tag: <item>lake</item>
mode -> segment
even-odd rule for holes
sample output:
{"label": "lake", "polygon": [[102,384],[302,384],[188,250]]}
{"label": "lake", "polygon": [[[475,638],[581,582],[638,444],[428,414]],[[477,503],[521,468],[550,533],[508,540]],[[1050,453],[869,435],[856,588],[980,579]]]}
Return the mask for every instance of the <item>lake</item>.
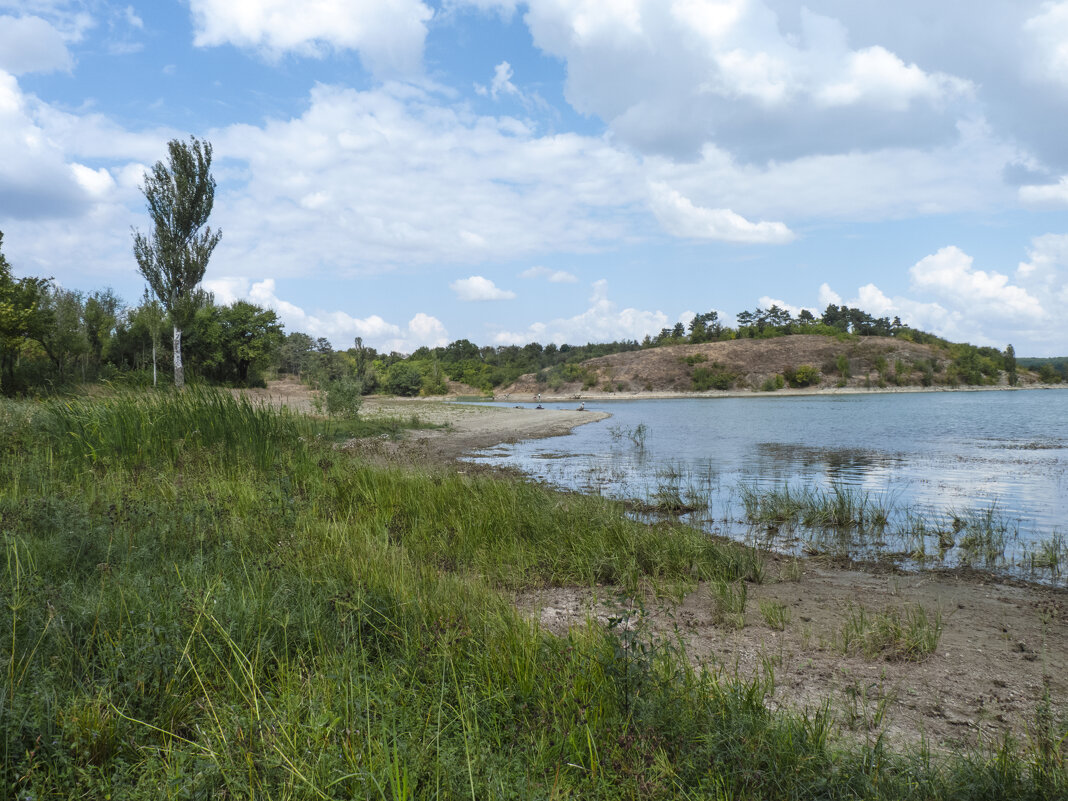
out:
{"label": "lake", "polygon": [[[831,550],[860,558],[891,557],[908,564],[974,564],[980,567],[1059,574],[1068,561],[1064,534],[1068,511],[1068,390],[1028,391],[974,391],[655,400],[586,401],[587,408],[611,412],[612,418],[577,428],[571,435],[500,446],[471,455],[473,461],[514,468],[559,487],[643,502],[633,506],[639,515],[655,518],[664,498],[680,499],[693,509],[682,518],[716,533],[789,551],[821,552]],[[744,503],[784,494],[848,498],[886,511],[885,525],[836,526],[755,522]]]}

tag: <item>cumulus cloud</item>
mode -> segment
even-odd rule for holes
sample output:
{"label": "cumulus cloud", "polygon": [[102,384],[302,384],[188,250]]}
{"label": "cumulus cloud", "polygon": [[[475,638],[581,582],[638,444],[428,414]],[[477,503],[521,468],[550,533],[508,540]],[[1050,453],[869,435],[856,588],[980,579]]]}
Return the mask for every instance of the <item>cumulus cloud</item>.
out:
{"label": "cumulus cloud", "polygon": [[973,258],[954,246],[945,247],[915,263],[908,272],[911,282],[910,296],[901,295],[889,296],[872,282],[860,287],[853,298],[845,299],[825,282],[819,289],[819,302],[823,308],[829,303],[858,307],[876,316],[899,317],[907,324],[930,331],[954,341],[964,341],[1003,348],[1008,342],[1027,343],[1028,355],[1061,355],[1068,347],[1068,329],[1064,328],[1062,309],[1068,301],[1068,235],[1048,234],[1034,239],[1028,251],[1029,261],[1020,261],[1012,281],[1002,273],[975,269]]}
{"label": "cumulus cloud", "polygon": [[627,143],[648,152],[692,155],[709,140],[752,159],[787,156],[829,147],[840,153],[876,144],[945,140],[953,136],[952,106],[970,100],[975,88],[969,80],[910,61],[882,45],[853,48],[847,28],[838,19],[801,9],[795,30],[788,30],[781,15],[766,0],[629,0],[625,2],[530,0],[525,18],[537,46],[568,63],[567,99],[578,111],[599,116]]}
{"label": "cumulus cloud", "polygon": [[492,301],[515,299],[516,295],[513,291],[500,289],[492,281],[481,276],[472,276],[465,279],[459,279],[451,283],[450,287],[456,294],[459,300],[467,302]]}
{"label": "cumulus cloud", "polygon": [[1063,176],[1058,183],[1050,184],[1025,185],[1018,188],[1020,202],[1026,205],[1044,206],[1051,205],[1061,205],[1068,204],[1068,176]]}
{"label": "cumulus cloud", "polygon": [[578,277],[564,270],[553,270],[544,266],[539,265],[530,268],[522,272],[519,277],[526,279],[532,279],[543,278],[552,283],[577,283]]}
{"label": "cumulus cloud", "polygon": [[654,214],[668,232],[681,237],[752,243],[779,244],[791,241],[795,237],[787,226],[780,222],[765,222],[753,223],[729,209],[711,209],[695,206],[691,200],[665,184],[655,183],[650,186],[650,204]]}
{"label": "cumulus cloud", "polygon": [[593,292],[590,298],[590,307],[580,314],[570,318],[558,318],[547,323],[535,322],[524,331],[500,331],[493,337],[496,344],[521,344],[533,341],[561,344],[570,343],[605,342],[626,339],[640,340],[647,335],[654,335],[667,325],[669,318],[661,311],[648,311],[631,308],[619,309],[616,303],[608,299],[607,280],[601,279],[592,284]]}
{"label": "cumulus cloud", "polygon": [[190,4],[195,30],[194,43],[199,46],[233,45],[260,50],[271,56],[292,52],[307,56],[322,56],[331,49],[348,49],[357,51],[366,67],[377,76],[412,75],[420,71],[427,24],[433,15],[433,10],[419,0],[396,0],[386,3],[379,0],[320,0],[314,3],[295,4],[286,0],[191,0]]}
{"label": "cumulus cloud", "polygon": [[444,325],[436,318],[421,312],[417,314],[404,326],[388,322],[378,315],[359,318],[340,310],[310,312],[277,296],[275,279],[267,279],[253,283],[242,277],[220,277],[203,281],[204,288],[213,293],[217,302],[227,305],[237,300],[245,300],[276,311],[288,332],[301,331],[315,338],[326,337],[336,349],[345,349],[358,335],[367,344],[385,351],[409,352],[423,345],[434,347],[447,344],[448,336]]}
{"label": "cumulus cloud", "polygon": [[1008,276],[994,272],[973,269],[973,258],[953,245],[941,249],[936,253],[922,259],[910,269],[910,276],[914,287],[974,310],[978,314],[992,314],[999,317],[1026,319],[1044,316],[1044,311],[1040,302],[1023,288],[1009,284]]}
{"label": "cumulus cloud", "polygon": [[22,93],[14,76],[0,70],[0,191],[0,216],[21,219],[68,217],[82,213],[88,208],[89,198],[77,174],[67,162],[65,153],[59,148],[38,119],[38,103]]}
{"label": "cumulus cloud", "polygon": [[1030,36],[1034,46],[1030,53],[1032,74],[1042,79],[1068,86],[1068,2],[1047,2],[1042,4],[1042,12],[1028,19],[1023,26],[1024,31]]}
{"label": "cumulus cloud", "polygon": [[313,88],[308,109],[298,118],[268,121],[264,126],[235,125],[212,134],[217,157],[247,163],[246,182],[227,191],[225,200],[216,204],[229,243],[216,254],[226,272],[237,275],[255,264],[277,276],[311,269],[346,272],[388,269],[398,264],[467,263],[519,258],[531,252],[584,251],[616,245],[631,233],[652,229],[642,205],[641,167],[634,157],[597,138],[564,133],[540,136],[515,118],[475,116],[464,105],[449,106],[440,96],[406,85],[390,84],[365,93],[326,85]]}
{"label": "cumulus cloud", "polygon": [[48,72],[70,70],[73,62],[62,35],[48,22],[37,16],[16,17],[0,15],[0,69],[15,75],[33,72]]}

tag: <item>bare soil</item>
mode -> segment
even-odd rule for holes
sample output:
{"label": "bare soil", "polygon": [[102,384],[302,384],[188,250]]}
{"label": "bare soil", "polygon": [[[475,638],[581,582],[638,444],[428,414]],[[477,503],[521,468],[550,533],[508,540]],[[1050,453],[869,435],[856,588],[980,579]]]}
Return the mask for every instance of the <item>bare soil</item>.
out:
{"label": "bare soil", "polygon": [[[811,711],[828,702],[840,731],[848,736],[874,737],[884,732],[890,739],[910,746],[923,738],[934,747],[953,748],[981,743],[996,744],[1008,733],[1019,740],[1034,736],[1045,709],[1058,721],[1068,714],[1068,592],[1045,587],[1001,583],[979,575],[872,573],[802,560],[798,579],[776,580],[779,570],[790,573],[789,562],[773,556],[769,564],[770,578],[763,584],[750,584],[743,628],[717,614],[709,587],[702,585],[681,599],[644,598],[649,633],[664,639],[680,636],[693,662],[718,672],[752,679],[770,668],[775,678],[770,704]],[[941,616],[943,631],[936,651],[921,662],[843,652],[843,621],[859,606],[872,613],[917,604]],[[559,635],[590,620],[602,625],[628,605],[615,597],[611,588],[563,587],[520,593],[515,604]],[[782,632],[769,627],[760,610],[761,600],[784,604],[790,619]]]}

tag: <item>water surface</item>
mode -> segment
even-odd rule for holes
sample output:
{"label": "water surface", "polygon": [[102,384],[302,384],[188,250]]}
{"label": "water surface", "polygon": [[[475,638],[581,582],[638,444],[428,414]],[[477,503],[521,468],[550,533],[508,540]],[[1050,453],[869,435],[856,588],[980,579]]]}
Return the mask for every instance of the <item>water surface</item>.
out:
{"label": "water surface", "polygon": [[[742,487],[764,490],[840,487],[863,495],[894,510],[889,524],[876,539],[879,547],[913,552],[924,543],[907,542],[906,534],[925,523],[932,537],[938,527],[952,527],[951,518],[982,514],[995,517],[1006,528],[1005,561],[1018,563],[1042,544],[1060,537],[1068,517],[1068,390],[1030,391],[979,391],[617,401],[586,401],[587,408],[608,411],[612,418],[577,428],[572,435],[500,446],[470,456],[474,461],[514,467],[557,486],[626,499],[652,500],[672,490],[701,507],[690,520],[729,537],[753,537],[741,504]],[[798,542],[799,531],[782,533],[780,545]]]}

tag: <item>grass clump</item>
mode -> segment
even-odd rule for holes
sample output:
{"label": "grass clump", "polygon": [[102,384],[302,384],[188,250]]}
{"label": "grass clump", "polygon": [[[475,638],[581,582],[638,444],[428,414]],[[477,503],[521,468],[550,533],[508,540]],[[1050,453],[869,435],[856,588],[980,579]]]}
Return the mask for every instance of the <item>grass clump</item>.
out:
{"label": "grass clump", "polygon": [[[511,591],[560,584],[638,586],[648,581],[729,583],[759,579],[763,564],[753,553],[676,524],[647,527],[627,518],[622,506],[510,480],[448,472],[372,466],[307,434],[307,420],[188,390],[180,395],[127,396],[40,406],[0,402],[0,667],[0,796],[15,798],[350,798],[871,798],[1056,797],[1068,788],[1060,752],[1005,748],[993,756],[921,758],[866,744],[845,748],[832,742],[830,717],[772,710],[765,702],[770,680],[717,677],[694,667],[679,646],[655,641],[640,625],[590,626],[553,637],[514,610]],[[235,430],[211,428],[217,413]]]}
{"label": "grass clump", "polygon": [[897,609],[890,608],[881,612],[871,613],[860,605],[854,605],[850,609],[840,631],[842,651],[847,654],[861,653],[869,659],[884,657],[891,660],[922,661],[929,657],[937,648],[942,631],[942,620],[939,612],[929,613],[923,606],[916,604]]}
{"label": "grass clump", "polygon": [[766,624],[771,628],[778,631],[783,631],[790,622],[792,617],[790,610],[786,605],[780,602],[769,599],[761,599],[759,603],[760,612]]}
{"label": "grass clump", "polygon": [[889,508],[871,497],[867,492],[851,487],[835,484],[828,490],[812,487],[795,490],[788,486],[764,491],[752,486],[742,485],[739,490],[746,518],[750,523],[775,525],[800,524],[812,528],[849,528],[865,530],[879,530],[886,526],[890,512]]}

